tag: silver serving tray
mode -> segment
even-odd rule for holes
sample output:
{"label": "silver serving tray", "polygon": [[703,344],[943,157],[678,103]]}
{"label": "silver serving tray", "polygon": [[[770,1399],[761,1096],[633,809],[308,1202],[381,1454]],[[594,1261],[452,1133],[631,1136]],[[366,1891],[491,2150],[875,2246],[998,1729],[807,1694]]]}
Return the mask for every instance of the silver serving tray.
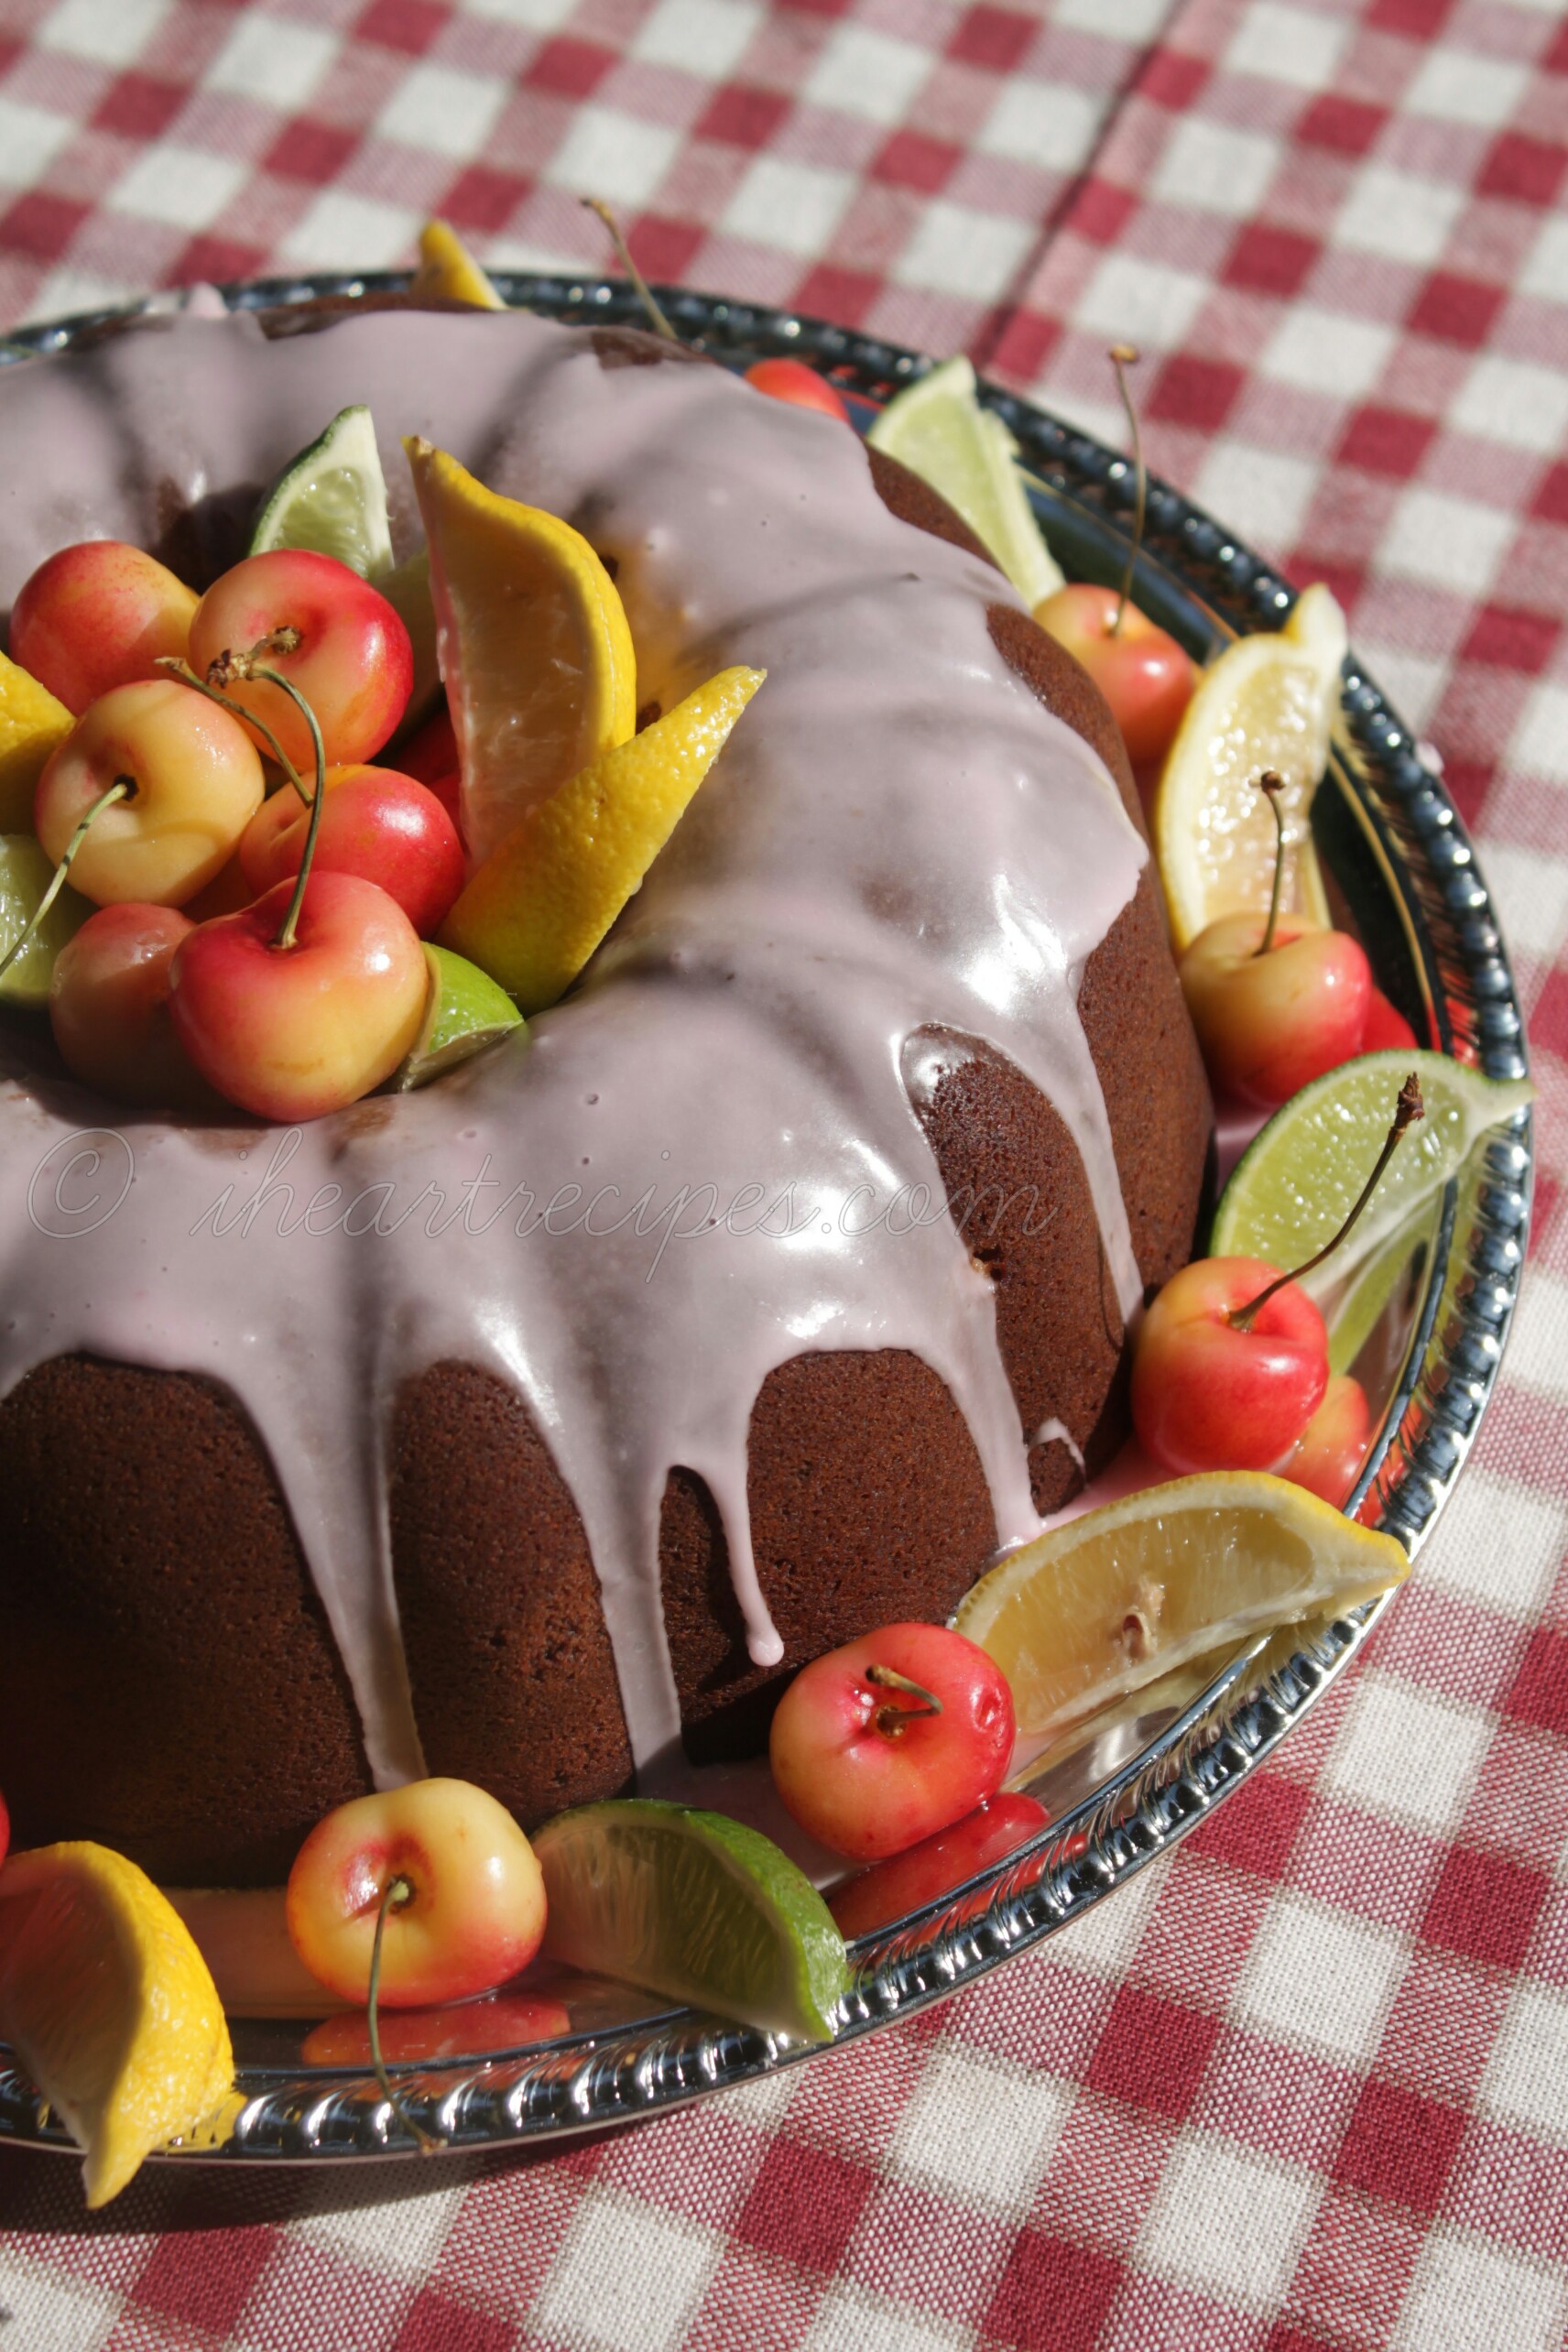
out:
{"label": "silver serving tray", "polygon": [[[1051,1813],[1051,1825],[991,1868],[855,1944],[855,1984],[837,2012],[835,2047],[943,1998],[1076,1919],[1173,1845],[1242,1782],[1341,1673],[1387,1603],[1172,1677],[1014,1777]],[[1497,1078],[1524,1074],[1523,1022],[1489,894],[1441,776],[1353,655],[1345,667],[1341,726],[1312,823],[1332,892],[1367,945],[1379,984],[1422,1033]],[[1356,1361],[1382,1424],[1349,1508],[1418,1552],[1460,1473],[1495,1383],[1523,1265],[1531,1185],[1531,1121],[1520,1113],[1436,1205],[1378,1328]],[[648,1999],[623,1985],[564,1976],[538,1988],[561,2003],[572,2030],[545,2042],[474,2052],[392,2069],[407,2114],[452,2151],[530,2145],[671,2108],[821,2053]],[[366,2068],[304,2063],[299,2020],[236,2023],[237,2097],[214,2139],[169,2151],[170,2160],[269,2163],[408,2156],[416,2144]],[[1295,591],[1233,535],[1164,484],[1151,481],[1136,598],[1201,658],[1233,636],[1279,625]],[[996,387],[981,394],[1016,435],[1033,506],[1070,574],[1114,582],[1124,561],[1134,486],[1126,460],[1064,421]],[[931,364],[923,355],[811,319],[670,288],[659,297],[681,335],[738,368],[763,355],[796,354],[833,377],[865,424],[877,404]],[[642,322],[626,284],[532,273],[495,273],[506,300],[570,322]],[[72,2143],[0,2044],[0,2138],[67,2151]],[[231,308],[256,310],[317,297],[402,289],[404,274],[262,280],[223,289]],[[0,364],[67,348],[125,312],[99,312],[20,330],[0,347]]]}

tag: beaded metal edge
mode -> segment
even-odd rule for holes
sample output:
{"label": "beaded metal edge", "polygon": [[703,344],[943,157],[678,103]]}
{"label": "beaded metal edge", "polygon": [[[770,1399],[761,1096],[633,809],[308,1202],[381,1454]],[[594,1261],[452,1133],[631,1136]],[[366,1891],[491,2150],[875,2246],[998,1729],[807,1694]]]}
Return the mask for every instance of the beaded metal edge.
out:
{"label": "beaded metal edge", "polygon": [[[459,2151],[522,2145],[649,2116],[839,2046],[964,1987],[1082,1914],[1187,1834],[1269,1754],[1357,1651],[1386,1602],[1321,1628],[1289,1660],[1263,1674],[1249,1651],[1233,1661],[1172,1723],[1075,1809],[986,1873],[855,1946],[856,1982],[836,2014],[833,2044],[796,2044],[676,2009],[633,2027],[441,2068],[396,2067],[400,2097],[417,2124]],[[1487,1144],[1474,1181],[1450,1187],[1403,1377],[1351,1507],[1417,1551],[1460,1470],[1496,1380],[1524,1258],[1532,1175],[1530,1115],[1522,1112]],[[1334,777],[1398,901],[1443,1045],[1497,1078],[1524,1074],[1523,1021],[1489,895],[1453,800],[1380,690],[1352,656],[1345,668]],[[370,2075],[246,2067],[220,2132],[169,2152],[180,2158],[282,2161],[412,2155],[415,2145]],[[932,364],[925,356],[855,332],[770,309],[661,288],[659,299],[682,337],[723,355],[800,354],[851,394],[878,403]],[[1179,582],[1236,634],[1279,626],[1297,592],[1232,535],[1166,484],[1150,481],[1143,571]],[[1061,498],[1125,539],[1134,496],[1126,459],[999,387],[982,386],[982,397],[1014,432],[1042,517]],[[637,299],[625,283],[557,275],[495,272],[507,301],[569,322],[642,323]],[[231,309],[260,310],[325,296],[401,290],[406,274],[369,273],[257,281],[222,289]],[[0,2051],[0,2137],[69,2151],[73,2143]],[[102,311],[18,331],[0,347],[0,365],[61,349],[126,313]]]}

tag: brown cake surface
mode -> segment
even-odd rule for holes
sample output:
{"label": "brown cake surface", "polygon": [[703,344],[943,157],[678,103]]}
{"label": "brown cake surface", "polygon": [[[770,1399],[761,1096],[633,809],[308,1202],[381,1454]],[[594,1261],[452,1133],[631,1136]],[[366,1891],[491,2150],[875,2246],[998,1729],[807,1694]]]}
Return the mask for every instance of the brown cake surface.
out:
{"label": "brown cake surface", "polygon": [[[167,1880],[238,1884],[275,1879],[320,1814],[371,1783],[355,1702],[267,1450],[216,1375],[160,1372],[71,1352],[27,1371],[0,1405],[0,1619],[12,1671],[0,1726],[0,1774],[21,1844],[86,1835],[120,1847]],[[803,1661],[880,1621],[946,1616],[996,1548],[998,1525],[976,1442],[942,1375],[911,1348],[818,1346],[775,1366],[750,1399],[744,1496],[757,1584],[783,1654],[755,1661],[721,1510],[701,1469],[674,1465],[658,1506],[659,1598],[688,1755],[699,1762],[757,1751],[781,1684]],[[632,1785],[633,1748],[583,1516],[528,1403],[495,1368],[443,1356],[400,1385],[384,1457],[391,1568],[414,1720],[427,1768],[484,1782],[530,1825],[556,1810]],[[985,1034],[933,1020],[909,1030],[904,1076],[963,1243],[994,1298],[996,1343],[1015,1400],[1035,1508],[1054,1508],[1125,1435],[1125,1319],[1080,1145],[1060,1110]],[[1168,949],[1151,864],[1075,979],[1077,1014],[1102,1093],[1138,1279],[1157,1284],[1190,1254],[1210,1129],[1207,1093]],[[1036,698],[1097,753],[1141,830],[1137,798],[1110,713],[1086,675],[1017,607],[999,599],[987,609],[992,642]],[[876,492],[895,516],[975,554],[971,535],[922,483],[873,452]],[[617,334],[599,356],[604,367],[666,355]]]}

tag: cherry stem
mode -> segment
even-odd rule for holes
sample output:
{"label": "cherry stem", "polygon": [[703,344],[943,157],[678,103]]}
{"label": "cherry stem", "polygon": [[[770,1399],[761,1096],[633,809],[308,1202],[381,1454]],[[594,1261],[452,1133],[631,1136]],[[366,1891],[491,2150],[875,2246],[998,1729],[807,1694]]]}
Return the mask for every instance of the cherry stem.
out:
{"label": "cherry stem", "polygon": [[942,1714],[942,1703],[933,1693],[892,1668],[873,1662],[865,1669],[865,1679],[874,1684],[909,1694],[920,1703],[912,1706],[887,1704],[877,1709],[874,1719],[876,1729],[887,1735],[894,1735],[908,1720]]}
{"label": "cherry stem", "polygon": [[1131,593],[1136,565],[1144,534],[1147,499],[1147,473],[1143,457],[1138,416],[1127,376],[1127,366],[1137,364],[1139,354],[1133,345],[1118,343],[1108,351],[1127,422],[1135,473],[1135,501],[1134,522],[1110,637],[1119,637]]}
{"label": "cherry stem", "polygon": [[373,1943],[367,1992],[367,2024],[373,2066],[377,2085],[397,2119],[414,2140],[422,2155],[436,2153],[443,2142],[423,2130],[409,2113],[391,2082],[384,2062],[379,2035],[378,2005],[384,1933],[389,1909],[403,1909],[413,1898],[414,1890],[408,1879],[397,1874],[388,1879],[381,1893]]}
{"label": "cherry stem", "polygon": [[1268,769],[1261,772],[1258,779],[1259,789],[1266,797],[1276,829],[1276,850],[1268,919],[1259,945],[1254,952],[1255,958],[1267,954],[1272,947],[1281,898],[1286,850],[1285,820],[1280,800],[1284,788],[1283,779],[1275,771]]}
{"label": "cherry stem", "polygon": [[579,201],[599,218],[610,235],[617,256],[655,332],[663,338],[677,342],[680,338],[652,292],[633,258],[614,211],[606,201],[594,196],[584,196]]}
{"label": "cherry stem", "polygon": [[323,740],[313,708],[294,683],[263,659],[265,655],[295,651],[301,641],[299,632],[288,623],[276,627],[243,655],[225,650],[208,665],[206,685],[223,701],[222,690],[237,678],[272,683],[296,705],[310,732],[315,770],[314,791],[309,796],[310,818],[295,885],[284,920],[272,945],[284,953],[294,947],[298,923],[316,847],[324,800],[326,767]]}
{"label": "cherry stem", "polygon": [[1260,1309],[1282,1289],[1317,1268],[1345,1241],[1368,1203],[1403,1135],[1410,1126],[1424,1117],[1424,1105],[1418,1072],[1410,1072],[1399,1092],[1393,1121],[1371,1171],[1358,1197],[1336,1233],[1309,1259],[1290,1272],[1280,1274],[1250,1301],[1228,1313],[1227,1321],[1237,1332],[1250,1332]]}
{"label": "cherry stem", "polygon": [[196,674],[185,660],[178,657],[157,657],[157,665],[231,713],[239,716],[265,738],[275,760],[281,768],[303,804],[310,805],[311,796],[277,736],[263,720],[219,691]]}
{"label": "cherry stem", "polygon": [[96,818],[108,807],[135,796],[136,789],[136,779],[121,775],[99,795],[76,826],[37,908],[0,962],[0,978],[16,962],[32,941],[55,901],[67,878],[71,865]]}

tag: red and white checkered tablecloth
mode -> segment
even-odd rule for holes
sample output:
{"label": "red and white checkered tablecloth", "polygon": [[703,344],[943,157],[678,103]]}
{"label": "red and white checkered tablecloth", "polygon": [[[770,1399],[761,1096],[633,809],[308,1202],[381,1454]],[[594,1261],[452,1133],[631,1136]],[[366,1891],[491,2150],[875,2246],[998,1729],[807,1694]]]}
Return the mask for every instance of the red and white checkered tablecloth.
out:
{"label": "red and white checkered tablecloth", "polygon": [[505,2352],[516,2347],[921,2352],[994,2344],[1069,2352],[1556,2352],[1568,2339],[1568,26],[1555,0],[539,0],[0,1],[0,325],[203,275],[398,262],[421,215],[441,210],[496,262],[603,264],[581,191],[615,201],[648,273],[814,309],[939,351],[958,347],[1058,408],[1115,432],[1105,343],[1141,344],[1152,461],[1290,569],[1334,584],[1368,664],[1442,754],[1501,907],[1531,1018],[1542,1150],[1534,1256],[1500,1393],[1445,1523],[1357,1671],[1208,1825],[1090,1919],[935,2011],[760,2087],[547,2160],[270,2176],[154,2169],[91,2225],[68,2166],[0,2149],[0,2351]]}

